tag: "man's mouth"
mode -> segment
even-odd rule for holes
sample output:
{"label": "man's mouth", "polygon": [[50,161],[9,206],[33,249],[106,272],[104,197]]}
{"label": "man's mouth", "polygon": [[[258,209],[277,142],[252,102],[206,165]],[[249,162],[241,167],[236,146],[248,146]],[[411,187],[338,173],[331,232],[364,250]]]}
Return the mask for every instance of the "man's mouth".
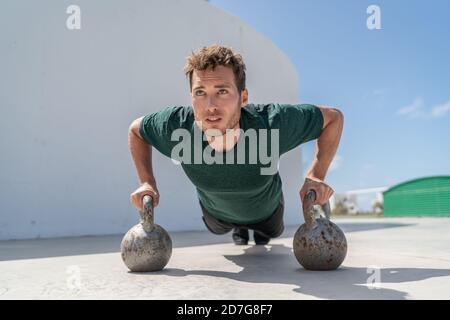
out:
{"label": "man's mouth", "polygon": [[206,120],[206,122],[211,123],[216,123],[220,121],[222,119],[219,117],[207,117]]}

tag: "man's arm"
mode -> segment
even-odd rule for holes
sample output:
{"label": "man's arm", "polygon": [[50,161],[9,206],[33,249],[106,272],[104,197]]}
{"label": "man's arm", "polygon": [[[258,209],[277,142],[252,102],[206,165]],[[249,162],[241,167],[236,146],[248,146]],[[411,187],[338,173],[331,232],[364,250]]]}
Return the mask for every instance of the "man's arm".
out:
{"label": "man's arm", "polygon": [[138,177],[141,184],[145,182],[154,182],[155,180],[153,173],[152,162],[152,146],[145,141],[141,136],[139,132],[140,125],[143,117],[141,117],[133,121],[129,128],[128,134],[130,151],[136,168]]}
{"label": "man's arm", "polygon": [[337,109],[321,106],[319,106],[323,116],[324,121],[322,131],[320,136],[317,140],[316,149],[316,153],[311,167],[308,172],[307,177],[321,179],[319,180],[324,180],[329,167],[336,153],[340,140],[342,134],[344,119],[342,112]]}
{"label": "man's arm", "polygon": [[134,206],[140,210],[142,210],[142,199],[144,195],[148,194],[152,196],[153,200],[153,206],[156,207],[159,202],[159,193],[157,189],[156,182],[153,172],[152,163],[152,146],[142,138],[139,132],[140,125],[143,117],[141,117],[133,121],[129,128],[128,133],[130,151],[136,168],[140,186],[136,191],[131,194],[130,199]]}
{"label": "man's arm", "polygon": [[342,112],[337,109],[323,106],[319,106],[323,116],[323,127],[320,135],[317,140],[315,156],[306,176],[305,182],[300,191],[301,202],[303,200],[307,192],[311,189],[315,190],[317,196],[315,204],[325,204],[334,193],[333,189],[324,182],[328,169],[336,153],[340,140],[342,134],[344,119]]}

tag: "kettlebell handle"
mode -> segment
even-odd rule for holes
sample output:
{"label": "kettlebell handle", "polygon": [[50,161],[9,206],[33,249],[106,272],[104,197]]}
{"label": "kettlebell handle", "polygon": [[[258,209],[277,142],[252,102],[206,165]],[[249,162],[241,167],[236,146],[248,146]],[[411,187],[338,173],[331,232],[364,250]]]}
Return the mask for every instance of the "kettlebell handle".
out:
{"label": "kettlebell handle", "polygon": [[153,202],[152,196],[148,195],[144,195],[142,199],[143,207],[143,212],[140,212],[141,218],[141,222],[145,231],[150,232],[153,230],[154,226]]}
{"label": "kettlebell handle", "polygon": [[[314,215],[313,205],[315,201],[317,196],[315,191],[311,188],[306,194],[302,204],[303,208],[303,213],[305,221],[306,224],[308,228],[314,228],[316,225],[316,223]],[[331,211],[329,201],[328,202],[322,205],[321,206],[325,214],[325,218],[330,221]]]}

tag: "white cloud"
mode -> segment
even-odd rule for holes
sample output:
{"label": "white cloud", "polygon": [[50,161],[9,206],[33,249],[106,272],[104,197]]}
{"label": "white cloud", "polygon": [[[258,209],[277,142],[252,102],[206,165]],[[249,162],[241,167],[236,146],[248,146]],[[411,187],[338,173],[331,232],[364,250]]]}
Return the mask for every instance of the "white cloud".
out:
{"label": "white cloud", "polygon": [[450,101],[443,104],[432,107],[431,110],[427,110],[424,103],[423,99],[419,97],[420,98],[416,98],[412,104],[401,108],[397,112],[397,114],[410,118],[419,118],[423,119],[434,118],[439,118],[444,116],[450,112]]}
{"label": "white cloud", "polygon": [[436,118],[444,116],[450,111],[450,101],[449,101],[445,103],[444,104],[433,107],[431,113],[431,117]]}
{"label": "white cloud", "polygon": [[397,113],[400,115],[404,115],[405,116],[414,118],[423,116],[425,114],[424,109],[424,103],[422,98],[416,98],[412,104],[401,108],[402,109],[399,109]]}

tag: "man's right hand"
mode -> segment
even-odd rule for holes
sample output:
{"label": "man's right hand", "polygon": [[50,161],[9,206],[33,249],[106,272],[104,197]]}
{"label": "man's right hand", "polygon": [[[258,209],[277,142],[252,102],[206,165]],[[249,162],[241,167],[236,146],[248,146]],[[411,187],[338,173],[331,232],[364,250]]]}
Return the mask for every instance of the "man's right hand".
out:
{"label": "man's right hand", "polygon": [[130,195],[130,200],[133,205],[140,211],[142,212],[143,210],[143,206],[142,202],[143,198],[145,195],[149,195],[152,197],[153,201],[153,207],[155,208],[158,206],[159,202],[159,193],[155,182],[149,183],[151,182],[145,182],[135,191]]}

